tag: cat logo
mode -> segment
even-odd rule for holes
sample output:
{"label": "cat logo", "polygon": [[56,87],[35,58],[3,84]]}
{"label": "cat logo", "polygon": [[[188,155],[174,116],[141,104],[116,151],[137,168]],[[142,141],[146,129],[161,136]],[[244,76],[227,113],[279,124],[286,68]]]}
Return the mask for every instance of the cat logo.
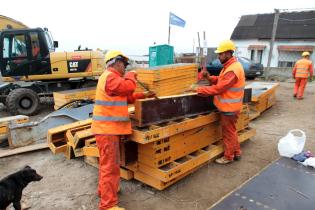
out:
{"label": "cat logo", "polygon": [[69,64],[69,72],[74,72],[78,71],[79,62],[77,61],[70,61]]}
{"label": "cat logo", "polygon": [[69,62],[70,69],[71,68],[78,68],[78,62],[77,61],[75,62]]}

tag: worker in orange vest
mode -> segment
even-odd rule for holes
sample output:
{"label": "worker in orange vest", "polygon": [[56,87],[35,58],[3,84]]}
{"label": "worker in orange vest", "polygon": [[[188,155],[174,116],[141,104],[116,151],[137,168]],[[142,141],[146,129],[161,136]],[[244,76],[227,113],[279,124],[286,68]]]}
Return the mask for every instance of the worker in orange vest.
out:
{"label": "worker in orange vest", "polygon": [[295,80],[294,94],[293,96],[300,100],[303,99],[304,89],[305,89],[308,77],[310,77],[311,82],[312,81],[313,73],[313,67],[312,63],[309,59],[310,57],[310,53],[308,52],[303,52],[302,55],[303,58],[297,61],[293,69],[293,77],[296,81]]}
{"label": "worker in orange vest", "polygon": [[218,76],[210,76],[207,71],[203,71],[203,76],[212,86],[201,86],[199,87],[193,86],[192,90],[202,96],[214,96],[214,103],[220,112],[220,115],[224,148],[224,156],[220,158],[216,159],[216,163],[223,164],[229,163],[235,160],[239,160],[241,156],[241,152],[236,127],[236,123],[240,113],[243,104],[243,100],[245,83],[245,74],[242,66],[233,55],[236,48],[234,43],[230,40],[221,42],[215,52],[218,56],[219,60],[223,64],[223,68]]}
{"label": "worker in orange vest", "polygon": [[99,210],[105,210],[109,209],[114,210],[121,210],[125,209],[117,206],[118,202],[117,192],[119,191],[120,173],[120,156],[119,143],[122,136],[131,134],[131,122],[129,118],[128,107],[128,102],[133,103],[137,99],[148,97],[152,97],[156,94],[152,92],[140,93],[134,93],[136,86],[136,73],[132,71],[125,74],[125,69],[128,64],[128,57],[124,55],[119,51],[115,50],[110,50],[105,56],[105,60],[107,68],[100,77],[97,84],[94,108],[92,122],[92,131],[95,135],[96,141],[100,156],[99,159],[99,177],[98,194],[100,198],[99,205]]}

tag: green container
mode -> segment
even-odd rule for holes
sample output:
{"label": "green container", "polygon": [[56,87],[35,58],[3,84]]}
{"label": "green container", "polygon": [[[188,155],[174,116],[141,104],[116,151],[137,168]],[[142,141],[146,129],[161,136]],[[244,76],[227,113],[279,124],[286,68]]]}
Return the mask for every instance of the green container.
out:
{"label": "green container", "polygon": [[162,65],[173,64],[174,62],[174,47],[169,45],[156,45],[158,46],[153,46],[149,48],[149,67],[159,66]]}

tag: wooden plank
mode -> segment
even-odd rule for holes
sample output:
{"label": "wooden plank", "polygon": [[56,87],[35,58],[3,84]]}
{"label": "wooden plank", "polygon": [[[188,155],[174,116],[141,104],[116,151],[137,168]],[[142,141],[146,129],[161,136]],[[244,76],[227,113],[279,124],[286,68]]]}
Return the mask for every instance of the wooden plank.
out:
{"label": "wooden plank", "polygon": [[48,148],[48,147],[47,143],[41,143],[39,144],[31,145],[18,148],[5,150],[0,149],[0,158],[5,157],[11,156],[14,155],[28,152],[38,150],[44,149]]}
{"label": "wooden plank", "polygon": [[142,127],[149,125],[166,122],[168,121],[186,117],[210,112],[216,109],[212,101],[212,97],[200,97],[195,93],[190,94],[182,95],[171,97],[163,97],[157,100],[155,99],[147,99],[137,100],[135,104],[135,117],[138,123],[137,126]]}

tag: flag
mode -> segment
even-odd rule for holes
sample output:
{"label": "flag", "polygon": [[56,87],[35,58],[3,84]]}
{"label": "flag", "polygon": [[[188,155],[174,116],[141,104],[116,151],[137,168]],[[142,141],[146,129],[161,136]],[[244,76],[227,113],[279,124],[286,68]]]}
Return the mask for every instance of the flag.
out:
{"label": "flag", "polygon": [[185,27],[185,23],[187,23],[185,21],[174,14],[170,12],[169,21],[170,24],[182,27]]}

